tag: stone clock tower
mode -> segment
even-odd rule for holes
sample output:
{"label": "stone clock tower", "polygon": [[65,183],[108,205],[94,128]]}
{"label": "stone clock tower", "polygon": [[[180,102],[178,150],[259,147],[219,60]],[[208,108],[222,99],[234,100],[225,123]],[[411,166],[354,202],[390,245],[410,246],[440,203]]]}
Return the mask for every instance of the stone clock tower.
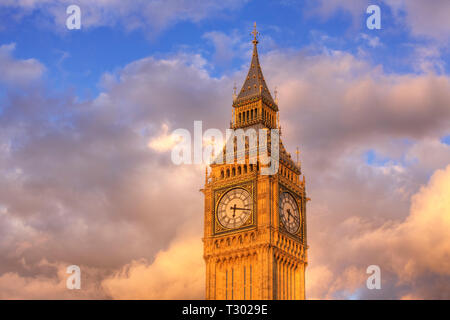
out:
{"label": "stone clock tower", "polygon": [[[305,269],[307,265],[306,208],[305,178],[301,174],[300,161],[294,162],[279,139],[279,162],[278,171],[272,175],[261,175],[262,164],[258,156],[255,160],[249,150],[249,143],[245,143],[245,151],[240,160],[233,163],[212,163],[210,172],[206,172],[205,186],[202,190],[205,196],[204,209],[204,257],[206,264],[206,299],[243,299],[305,299]],[[260,66],[257,49],[258,39],[255,25],[253,44],[253,54],[249,71],[239,94],[234,96],[231,129],[279,129],[277,99],[273,99],[267,86]]]}

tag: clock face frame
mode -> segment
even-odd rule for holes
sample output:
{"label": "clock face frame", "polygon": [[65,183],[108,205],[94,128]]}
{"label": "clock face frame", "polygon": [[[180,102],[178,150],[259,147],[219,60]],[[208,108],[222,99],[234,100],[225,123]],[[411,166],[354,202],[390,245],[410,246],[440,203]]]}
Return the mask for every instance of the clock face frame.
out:
{"label": "clock face frame", "polygon": [[236,229],[244,225],[249,219],[252,215],[253,211],[253,197],[251,193],[245,189],[240,187],[237,187],[227,191],[223,194],[218,202],[216,211],[217,219],[220,224],[223,228],[230,229]]}
{"label": "clock face frame", "polygon": [[288,232],[295,235],[299,232],[301,224],[301,218],[299,210],[299,207],[297,202],[291,193],[285,191],[280,194],[279,205],[279,211],[280,219],[283,225]]}

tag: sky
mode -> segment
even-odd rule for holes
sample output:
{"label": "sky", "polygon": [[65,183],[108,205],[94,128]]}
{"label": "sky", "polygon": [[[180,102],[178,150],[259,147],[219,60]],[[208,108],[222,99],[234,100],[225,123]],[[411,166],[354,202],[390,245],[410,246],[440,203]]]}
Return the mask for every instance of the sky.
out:
{"label": "sky", "polygon": [[[204,270],[202,254],[203,201],[204,165],[176,165],[171,162],[172,131],[180,127],[192,130],[195,119],[203,121],[203,128],[227,128],[231,115],[233,85],[240,88],[249,66],[252,46],[250,33],[254,22],[258,24],[260,62],[270,91],[278,90],[282,139],[291,154],[299,147],[308,196],[313,200],[307,206],[309,259],[306,277],[306,294],[308,299],[450,299],[450,97],[450,2],[446,0],[316,1],[169,0],[165,1],[81,0],[0,0],[0,225],[0,299],[204,299]],[[82,290],[66,289],[66,267],[75,264],[82,268]],[[73,3],[81,8],[81,30],[66,29],[66,8]],[[381,9],[381,30],[369,30],[366,25],[368,4],[377,4]],[[380,265],[382,281],[381,290],[367,290],[367,266]]]}

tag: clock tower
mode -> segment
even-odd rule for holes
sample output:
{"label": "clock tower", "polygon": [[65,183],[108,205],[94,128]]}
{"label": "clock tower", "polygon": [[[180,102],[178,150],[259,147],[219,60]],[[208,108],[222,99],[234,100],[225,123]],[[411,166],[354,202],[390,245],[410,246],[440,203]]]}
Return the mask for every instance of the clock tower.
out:
{"label": "clock tower", "polygon": [[[245,151],[230,163],[212,162],[206,173],[204,192],[204,258],[206,265],[206,299],[238,300],[257,299],[305,299],[305,269],[307,264],[306,217],[306,205],[305,178],[301,174],[300,161],[294,161],[279,138],[279,159],[277,171],[270,175],[262,174],[263,162],[251,152],[251,146],[245,140]],[[231,129],[247,131],[251,128],[261,132],[279,129],[278,114],[278,101],[273,99],[263,76],[257,50],[257,35],[256,24],[253,33],[253,53],[250,68],[239,94],[233,96]],[[259,134],[258,139],[264,138]]]}

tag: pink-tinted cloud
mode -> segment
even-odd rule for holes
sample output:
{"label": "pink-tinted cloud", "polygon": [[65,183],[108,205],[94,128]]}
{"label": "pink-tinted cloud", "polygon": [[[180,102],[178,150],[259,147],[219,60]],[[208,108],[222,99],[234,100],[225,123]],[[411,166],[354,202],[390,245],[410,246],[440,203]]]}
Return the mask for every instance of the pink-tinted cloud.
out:
{"label": "pink-tinted cloud", "polygon": [[[348,233],[335,240],[339,243],[337,252],[328,252],[329,258],[322,261],[324,265],[312,265],[308,285],[310,294],[315,298],[326,297],[335,297],[336,291],[345,290],[350,293],[359,289],[362,296],[369,297],[371,292],[365,288],[365,269],[367,264],[374,264],[379,265],[382,271],[382,286],[389,288],[407,286],[408,288],[403,294],[400,288],[397,298],[433,298],[448,299],[450,295],[449,287],[450,281],[450,235],[448,231],[450,227],[450,165],[445,169],[436,171],[431,178],[427,186],[422,187],[419,192],[412,197],[409,217],[402,221],[388,221],[378,228],[369,228],[368,221],[352,218],[340,224],[349,224],[353,230],[363,229],[364,232],[350,236]],[[342,265],[338,272],[336,268],[338,264]],[[360,269],[355,269],[358,264]]]}
{"label": "pink-tinted cloud", "polygon": [[[160,59],[149,57],[133,62],[115,73],[103,76],[103,92],[94,100],[80,103],[70,94],[54,97],[40,87],[30,89],[27,96],[7,95],[7,106],[0,116],[0,175],[0,292],[3,297],[20,298],[50,297],[121,298],[183,298],[182,287],[189,286],[193,298],[202,298],[201,245],[203,213],[201,187],[204,180],[204,166],[174,166],[170,160],[170,150],[164,147],[164,138],[175,128],[192,128],[194,120],[203,120],[204,128],[226,128],[230,116],[233,78],[213,78],[205,67],[205,60],[199,55],[180,54]],[[290,151],[300,144],[308,194],[312,199],[308,207],[308,230],[310,253],[308,296],[346,298],[356,293],[363,297],[406,298],[445,298],[447,237],[441,232],[448,222],[440,210],[446,210],[446,179],[449,169],[440,172],[448,163],[448,146],[438,141],[448,131],[450,116],[449,78],[431,73],[419,75],[385,74],[383,70],[342,52],[313,53],[301,52],[272,52],[261,59],[268,84],[279,88],[282,138]],[[86,277],[84,289],[77,293],[62,293],[63,266],[79,264]],[[364,291],[365,268],[371,264],[379,264],[383,271],[383,289],[374,297]],[[386,160],[379,163],[367,163],[364,153],[371,149]],[[418,255],[427,245],[433,248],[422,255],[434,261],[421,261]],[[241,80],[245,75],[244,68],[234,76]],[[155,295],[156,287],[168,288]],[[33,290],[40,287],[48,288],[41,292]],[[196,271],[186,276],[186,269]],[[47,121],[56,116],[60,121]]]}
{"label": "pink-tinted cloud", "polygon": [[148,263],[148,261],[133,261],[125,266],[118,272],[103,281],[102,286],[109,295],[115,299],[203,299],[205,287],[205,266],[202,258],[203,250],[202,240],[195,234],[188,235],[184,234],[183,236],[175,239],[170,245],[168,249],[159,252],[152,263]]}

